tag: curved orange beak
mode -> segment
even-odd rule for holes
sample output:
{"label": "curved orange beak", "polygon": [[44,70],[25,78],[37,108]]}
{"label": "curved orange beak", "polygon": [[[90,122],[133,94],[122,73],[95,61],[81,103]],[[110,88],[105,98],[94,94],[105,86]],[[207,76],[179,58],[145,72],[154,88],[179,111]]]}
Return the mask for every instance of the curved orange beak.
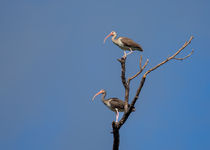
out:
{"label": "curved orange beak", "polygon": [[96,93],[92,99],[92,102],[95,98],[95,97],[104,92],[105,91],[101,90],[97,93]]}
{"label": "curved orange beak", "polygon": [[105,37],[104,42],[105,44],[106,39],[112,35],[112,33],[111,33]]}

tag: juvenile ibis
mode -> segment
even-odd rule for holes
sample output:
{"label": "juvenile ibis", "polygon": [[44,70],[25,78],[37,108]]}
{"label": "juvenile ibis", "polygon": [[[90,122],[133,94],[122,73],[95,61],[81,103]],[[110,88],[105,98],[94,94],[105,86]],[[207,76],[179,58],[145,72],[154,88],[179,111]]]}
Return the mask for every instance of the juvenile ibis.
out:
{"label": "juvenile ibis", "polygon": [[[105,37],[104,42],[105,44],[106,39],[111,36],[112,36],[112,42],[122,49],[123,50],[124,50],[124,56],[122,57],[127,57],[125,56],[131,54],[134,50],[143,51],[142,47],[137,43],[130,39],[126,37],[120,37],[116,39],[117,33],[114,31],[112,31],[109,35]],[[131,51],[130,52],[126,54],[125,50],[126,51],[127,50]]]}
{"label": "juvenile ibis", "polygon": [[[102,94],[102,101],[108,108],[116,113],[116,122],[118,122],[119,112],[124,112],[124,110],[125,102],[117,98],[113,98],[105,99],[106,93],[107,92],[103,89],[101,90],[97,93],[96,93],[92,99],[92,101],[94,100],[97,95]],[[135,111],[135,108],[133,108],[132,111]],[[128,104],[128,107],[130,107],[130,104]]]}

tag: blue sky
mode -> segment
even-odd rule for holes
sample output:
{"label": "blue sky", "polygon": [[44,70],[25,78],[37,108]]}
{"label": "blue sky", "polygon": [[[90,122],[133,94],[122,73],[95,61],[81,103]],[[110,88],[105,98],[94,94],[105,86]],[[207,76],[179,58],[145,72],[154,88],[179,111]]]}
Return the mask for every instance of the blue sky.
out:
{"label": "blue sky", "polygon": [[[109,38],[105,45],[102,40],[113,30],[117,32],[119,36],[129,37],[141,44],[144,49],[143,53],[135,52],[127,58],[127,77],[133,75],[138,69],[139,56],[143,54],[143,61],[149,59],[148,69],[160,62],[173,53],[192,35],[196,36],[191,44],[180,56],[184,56],[190,52],[192,48],[196,51],[192,56],[184,61],[172,61],[153,72],[149,75],[144,86],[139,100],[136,104],[136,112],[132,114],[124,126],[120,131],[121,135],[120,149],[145,150],[196,150],[201,149],[206,150],[210,149],[210,128],[209,109],[210,103],[209,99],[210,83],[209,76],[210,54],[209,47],[210,33],[209,26],[210,2],[205,0],[179,0],[173,1],[157,0],[108,0],[104,1],[94,0],[85,1],[77,0],[60,0],[12,1],[1,0],[0,5],[0,67],[1,71],[0,78],[0,149],[9,150],[79,150],[83,149],[100,150],[112,149],[111,123],[115,118],[114,114],[102,104],[98,96],[95,101],[91,102],[92,96],[102,88],[107,90],[107,97],[117,97],[123,99],[124,95],[120,77],[120,64],[115,60],[123,55],[123,51],[114,45]],[[140,77],[132,82],[131,100],[139,83]]]}

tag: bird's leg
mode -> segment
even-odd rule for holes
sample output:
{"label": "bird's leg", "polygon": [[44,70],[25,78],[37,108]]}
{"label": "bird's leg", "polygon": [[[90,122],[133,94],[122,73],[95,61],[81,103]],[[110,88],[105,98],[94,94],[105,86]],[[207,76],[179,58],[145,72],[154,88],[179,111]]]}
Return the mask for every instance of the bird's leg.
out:
{"label": "bird's leg", "polygon": [[130,48],[129,47],[130,51],[127,55],[131,54],[132,52],[133,54],[133,50]]}
{"label": "bird's leg", "polygon": [[119,113],[117,108],[115,108],[116,112],[116,122],[118,122]]}
{"label": "bird's leg", "polygon": [[123,59],[124,58],[128,57],[127,56],[126,52],[124,51]]}

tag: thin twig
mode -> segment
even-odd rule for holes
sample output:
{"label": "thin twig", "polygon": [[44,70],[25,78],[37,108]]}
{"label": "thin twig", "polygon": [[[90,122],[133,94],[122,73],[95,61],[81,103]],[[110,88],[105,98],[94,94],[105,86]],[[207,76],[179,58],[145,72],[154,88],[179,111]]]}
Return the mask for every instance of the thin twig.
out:
{"label": "thin twig", "polygon": [[183,60],[189,57],[193,54],[194,50],[192,50],[188,55],[182,58],[178,58],[174,57],[173,59],[179,60]]}
{"label": "thin twig", "polygon": [[[138,72],[134,75],[128,79],[128,84],[129,84],[131,80],[135,78],[140,74],[141,74],[143,70],[144,70],[147,65],[149,61],[149,59],[147,59],[143,67],[141,65],[141,60],[140,63],[140,71]],[[142,58],[141,56],[140,61]]]}
{"label": "thin twig", "polygon": [[140,56],[139,67],[142,68],[142,55]]}

